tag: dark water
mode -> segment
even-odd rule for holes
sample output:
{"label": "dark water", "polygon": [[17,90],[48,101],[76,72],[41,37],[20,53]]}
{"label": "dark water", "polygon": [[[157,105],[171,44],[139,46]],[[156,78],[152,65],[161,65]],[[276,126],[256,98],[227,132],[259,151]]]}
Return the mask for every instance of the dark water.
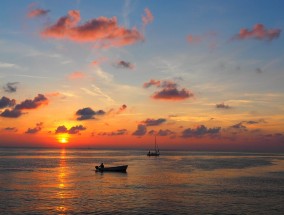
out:
{"label": "dark water", "polygon": [[[157,158],[146,156],[144,151],[118,151],[55,149],[0,149],[0,214],[284,214],[284,154],[217,153],[183,152],[161,152],[161,156]],[[93,167],[101,162],[105,162],[105,166],[114,165],[128,164],[129,166],[126,174],[120,173],[96,173]]]}

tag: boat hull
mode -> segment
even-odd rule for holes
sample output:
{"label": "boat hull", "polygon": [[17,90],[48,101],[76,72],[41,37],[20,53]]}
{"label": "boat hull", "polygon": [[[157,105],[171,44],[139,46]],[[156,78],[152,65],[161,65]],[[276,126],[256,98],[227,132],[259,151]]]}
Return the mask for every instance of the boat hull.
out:
{"label": "boat hull", "polygon": [[147,156],[159,156],[159,153],[148,153]]}
{"label": "boat hull", "polygon": [[108,167],[101,168],[97,166],[96,167],[96,172],[126,172],[128,165],[121,165],[123,166]]}

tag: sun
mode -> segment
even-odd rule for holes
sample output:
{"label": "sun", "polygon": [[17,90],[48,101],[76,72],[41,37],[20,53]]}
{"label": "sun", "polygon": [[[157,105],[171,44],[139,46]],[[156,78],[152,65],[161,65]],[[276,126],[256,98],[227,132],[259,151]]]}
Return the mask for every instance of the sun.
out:
{"label": "sun", "polygon": [[69,134],[65,134],[67,133],[63,134],[59,134],[57,137],[57,141],[62,144],[67,144],[69,141]]}
{"label": "sun", "polygon": [[59,141],[59,142],[64,144],[68,142],[67,138],[62,137]]}

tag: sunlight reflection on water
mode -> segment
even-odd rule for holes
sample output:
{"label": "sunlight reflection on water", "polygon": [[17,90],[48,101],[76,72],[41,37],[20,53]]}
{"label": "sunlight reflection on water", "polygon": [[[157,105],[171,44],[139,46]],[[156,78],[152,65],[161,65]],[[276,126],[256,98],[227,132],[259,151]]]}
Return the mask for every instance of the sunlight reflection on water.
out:
{"label": "sunlight reflection on water", "polygon": [[[282,214],[283,210],[284,174],[284,156],[279,154],[210,153],[165,152],[158,158],[147,157],[143,151],[120,151],[70,150],[66,149],[58,150],[32,149],[2,149],[0,153],[0,214],[135,214]],[[107,165],[115,165],[128,164],[129,168],[125,174],[117,173],[96,173],[93,167],[103,161]]]}

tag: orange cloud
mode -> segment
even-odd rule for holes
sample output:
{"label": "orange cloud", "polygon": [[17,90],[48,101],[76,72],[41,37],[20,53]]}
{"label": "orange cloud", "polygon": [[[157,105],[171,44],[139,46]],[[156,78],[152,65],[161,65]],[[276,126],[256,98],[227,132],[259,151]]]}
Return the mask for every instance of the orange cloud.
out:
{"label": "orange cloud", "polygon": [[85,77],[86,76],[85,73],[79,71],[75,71],[77,72],[74,72],[68,75],[68,78],[73,80],[76,79],[81,79]]}
{"label": "orange cloud", "polygon": [[62,17],[54,24],[44,29],[41,33],[43,37],[59,39],[68,39],[77,42],[95,42],[101,47],[117,47],[129,45],[136,43],[144,39],[143,35],[134,27],[130,29],[125,28],[118,25],[116,17],[109,18],[105,17],[101,17],[94,19],[88,21],[81,25],[77,25],[80,20],[80,12],[76,10],[69,11],[67,16]]}
{"label": "orange cloud", "polygon": [[262,24],[257,24],[252,28],[254,29],[250,30],[246,28],[241,29],[239,33],[240,34],[235,35],[234,39],[247,39],[252,38],[262,40],[268,40],[270,41],[279,37],[281,32],[281,30],[279,29],[266,29],[264,25]]}

